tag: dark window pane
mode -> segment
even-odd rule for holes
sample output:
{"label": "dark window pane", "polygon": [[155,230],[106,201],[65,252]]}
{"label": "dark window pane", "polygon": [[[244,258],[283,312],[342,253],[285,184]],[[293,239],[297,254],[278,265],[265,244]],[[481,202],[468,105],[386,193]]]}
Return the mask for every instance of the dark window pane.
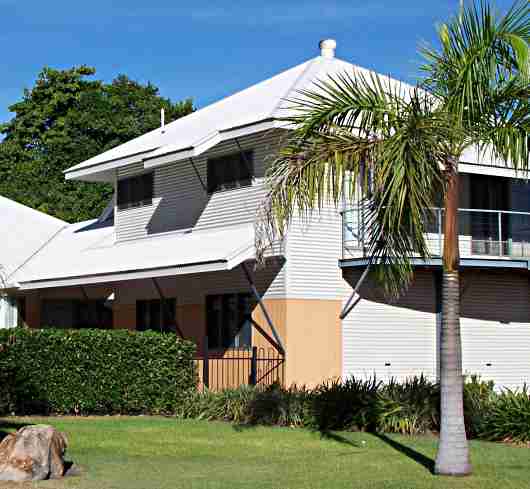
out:
{"label": "dark window pane", "polygon": [[208,190],[210,193],[219,190],[223,190],[248,185],[250,185],[254,173],[253,166],[253,151],[246,151],[208,160],[208,173],[207,177],[208,183]]}
{"label": "dark window pane", "polygon": [[148,204],[152,203],[153,193],[153,173],[143,174],[142,179],[143,194],[142,198],[144,204]]}
{"label": "dark window pane", "polygon": [[118,183],[118,197],[117,195],[118,206],[120,209],[127,208],[130,201],[130,182],[128,178],[124,180],[119,180]]}
{"label": "dark window pane", "polygon": [[153,196],[153,173],[149,173],[124,179],[118,181],[118,193],[117,200],[119,209],[124,209],[138,206],[151,204]]}
{"label": "dark window pane", "polygon": [[163,302],[159,299],[147,300],[141,300],[136,302],[136,319],[137,317],[136,328],[139,332],[149,330],[169,332],[176,331],[176,299],[170,297]]}
{"label": "dark window pane", "polygon": [[168,332],[172,331],[176,331],[176,299],[164,299],[162,306],[162,313],[163,321],[161,326],[162,330]]}
{"label": "dark window pane", "polygon": [[241,294],[227,294],[207,296],[206,301],[207,327],[209,342],[210,349],[237,347],[235,348],[251,347],[252,328],[251,317],[253,305],[250,294],[243,293]]}
{"label": "dark window pane", "polygon": [[149,304],[149,329],[159,331],[161,330],[161,300],[152,300]]}

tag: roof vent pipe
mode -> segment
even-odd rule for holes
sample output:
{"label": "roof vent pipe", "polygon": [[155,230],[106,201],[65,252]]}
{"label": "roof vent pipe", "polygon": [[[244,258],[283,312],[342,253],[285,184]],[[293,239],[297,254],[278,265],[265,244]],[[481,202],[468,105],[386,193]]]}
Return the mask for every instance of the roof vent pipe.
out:
{"label": "roof vent pipe", "polygon": [[161,132],[164,133],[165,131],[165,112],[164,108],[161,108],[160,112],[161,120]]}
{"label": "roof vent pipe", "polygon": [[334,39],[328,39],[324,40],[319,41],[319,47],[321,51],[321,56],[327,58],[334,58],[335,56],[335,51],[337,43]]}

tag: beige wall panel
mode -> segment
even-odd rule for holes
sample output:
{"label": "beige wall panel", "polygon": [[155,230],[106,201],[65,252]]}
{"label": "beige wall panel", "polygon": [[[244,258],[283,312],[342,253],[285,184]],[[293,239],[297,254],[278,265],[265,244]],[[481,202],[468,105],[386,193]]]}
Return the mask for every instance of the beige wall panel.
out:
{"label": "beige wall panel", "polygon": [[286,385],[293,384],[313,386],[329,379],[341,376],[341,323],[339,317],[342,301],[334,300],[300,299],[288,299],[287,304],[287,338]]}

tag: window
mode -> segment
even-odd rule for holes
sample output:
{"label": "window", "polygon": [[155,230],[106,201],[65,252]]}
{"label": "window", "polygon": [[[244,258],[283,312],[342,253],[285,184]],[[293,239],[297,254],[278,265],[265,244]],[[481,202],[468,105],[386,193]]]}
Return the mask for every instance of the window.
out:
{"label": "window", "polygon": [[119,209],[126,209],[134,207],[138,207],[144,205],[149,205],[152,203],[153,193],[153,173],[145,173],[147,174],[138,175],[133,177],[122,179],[118,181],[117,203]]}
{"label": "window", "polygon": [[207,327],[209,348],[213,349],[224,348],[247,348],[251,346],[252,328],[251,320],[252,306],[250,294],[241,293],[239,294],[231,294],[213,295],[207,296],[206,301]]}
{"label": "window", "polygon": [[208,160],[207,174],[208,188],[208,192],[212,193],[220,190],[224,190],[251,185],[254,172],[253,165],[253,151],[247,151],[242,153],[236,153]]}
{"label": "window", "polygon": [[105,329],[111,329],[113,326],[113,310],[105,304],[105,300],[47,300],[42,300],[41,319],[43,327],[48,327],[70,329],[94,328]]}
{"label": "window", "polygon": [[152,330],[166,332],[172,332],[176,331],[176,300],[173,298],[161,300],[159,299],[151,300],[141,300],[136,302],[136,330],[141,331]]}

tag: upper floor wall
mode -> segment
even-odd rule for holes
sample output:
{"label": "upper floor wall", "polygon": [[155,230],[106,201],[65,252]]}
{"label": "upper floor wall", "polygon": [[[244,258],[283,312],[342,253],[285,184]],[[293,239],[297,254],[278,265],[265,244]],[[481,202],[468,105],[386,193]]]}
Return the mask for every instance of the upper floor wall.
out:
{"label": "upper floor wall", "polygon": [[[151,203],[125,209],[115,208],[115,221],[116,237],[118,241],[141,238],[160,233],[242,224],[254,221],[258,206],[265,194],[264,179],[266,170],[280,146],[283,131],[275,130],[262,132],[221,143],[199,157],[166,165],[153,169],[153,197]],[[253,152],[253,161],[254,175],[251,185],[208,193],[208,159],[241,152],[240,150]],[[116,181],[146,172],[142,163],[135,163],[116,170]]]}

